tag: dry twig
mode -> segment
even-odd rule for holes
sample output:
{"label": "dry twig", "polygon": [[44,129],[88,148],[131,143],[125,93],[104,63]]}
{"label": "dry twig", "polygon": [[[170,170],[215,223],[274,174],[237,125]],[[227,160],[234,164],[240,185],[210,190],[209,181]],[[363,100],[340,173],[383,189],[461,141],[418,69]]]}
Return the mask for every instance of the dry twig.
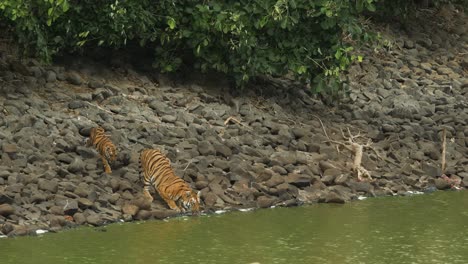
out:
{"label": "dry twig", "polygon": [[443,137],[442,146],[442,155],[441,160],[442,158],[441,165],[441,174],[443,175],[445,174],[446,164],[446,130],[444,127],[442,137]]}

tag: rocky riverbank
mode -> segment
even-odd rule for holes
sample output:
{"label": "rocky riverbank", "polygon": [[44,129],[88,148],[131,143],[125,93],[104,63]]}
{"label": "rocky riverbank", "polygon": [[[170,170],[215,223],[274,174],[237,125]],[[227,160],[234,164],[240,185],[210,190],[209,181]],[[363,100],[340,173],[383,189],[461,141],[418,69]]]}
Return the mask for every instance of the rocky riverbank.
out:
{"label": "rocky riverbank", "polygon": [[[0,52],[0,235],[29,235],[38,229],[53,230],[87,224],[96,226],[117,221],[161,219],[175,215],[159,197],[151,205],[141,200],[142,185],[139,179],[138,156],[141,149],[149,147],[162,149],[170,159],[176,172],[202,194],[205,213],[223,209],[250,208],[267,208],[271,206],[292,206],[305,203],[326,202],[342,203],[356,199],[360,196],[405,195],[417,191],[468,187],[468,25],[465,15],[451,10],[448,18],[439,12],[425,14],[425,20],[408,23],[406,29],[388,28],[383,32],[390,41],[387,49],[363,49],[365,60],[349,70],[351,96],[336,107],[326,106],[307,92],[284,80],[262,83],[243,94],[233,96],[224,81],[196,76],[184,78],[189,81],[179,81],[134,71],[131,66],[105,67],[99,63],[78,58],[64,65],[42,66],[33,60],[21,62]],[[83,144],[91,127],[98,125],[104,127],[118,148],[118,158],[112,165],[113,173],[107,176],[97,153]],[[371,178],[365,176],[359,181],[353,168],[355,153],[349,150],[351,136],[352,141],[362,146],[372,142],[363,152],[361,167],[370,173]],[[447,134],[447,177],[440,177],[442,134],[444,127]]]}

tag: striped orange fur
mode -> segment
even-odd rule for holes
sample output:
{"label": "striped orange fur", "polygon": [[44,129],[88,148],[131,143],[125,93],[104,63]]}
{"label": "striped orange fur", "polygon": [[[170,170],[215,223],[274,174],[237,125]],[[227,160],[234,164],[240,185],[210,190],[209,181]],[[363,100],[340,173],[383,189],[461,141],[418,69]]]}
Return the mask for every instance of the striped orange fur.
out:
{"label": "striped orange fur", "polygon": [[95,127],[91,129],[89,140],[88,138],[87,143],[87,147],[94,146],[100,155],[104,168],[105,173],[109,174],[113,172],[112,171],[108,161],[113,162],[116,158],[116,147],[105,133],[105,130],[101,127]]}
{"label": "striped orange fur", "polygon": [[191,211],[197,213],[200,211],[200,192],[196,192],[181,178],[175,175],[168,158],[158,150],[154,149],[144,149],[140,155],[140,159],[141,175],[144,186],[143,194],[152,202],[153,198],[149,192],[151,187],[158,191],[159,195],[163,198],[170,208],[179,212]]}

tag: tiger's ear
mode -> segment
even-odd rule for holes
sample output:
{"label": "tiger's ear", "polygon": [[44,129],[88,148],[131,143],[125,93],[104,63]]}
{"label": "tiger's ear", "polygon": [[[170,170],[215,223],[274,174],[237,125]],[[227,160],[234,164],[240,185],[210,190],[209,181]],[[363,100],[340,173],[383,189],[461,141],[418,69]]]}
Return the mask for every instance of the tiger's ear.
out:
{"label": "tiger's ear", "polygon": [[201,193],[201,191],[198,191],[197,194],[198,199],[200,199]]}
{"label": "tiger's ear", "polygon": [[191,191],[186,191],[186,196],[188,199],[191,195]]}

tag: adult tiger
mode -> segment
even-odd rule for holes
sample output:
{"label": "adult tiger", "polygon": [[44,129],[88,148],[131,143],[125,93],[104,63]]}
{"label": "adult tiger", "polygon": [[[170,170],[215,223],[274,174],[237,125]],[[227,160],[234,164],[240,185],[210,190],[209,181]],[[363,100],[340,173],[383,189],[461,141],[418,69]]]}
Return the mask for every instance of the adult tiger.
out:
{"label": "adult tiger", "polygon": [[153,149],[143,149],[140,155],[140,159],[141,175],[144,186],[143,194],[152,202],[153,198],[149,192],[152,185],[162,198],[163,198],[170,208],[179,212],[184,212],[188,210],[197,213],[200,211],[200,192],[196,192],[190,188],[186,182],[176,175],[171,167],[169,159],[162,154],[159,150]]}
{"label": "adult tiger", "polygon": [[112,173],[111,166],[108,164],[116,159],[116,148],[115,146],[105,133],[105,130],[101,127],[95,127],[91,129],[90,136],[86,143],[87,147],[94,146],[99,153],[103,164],[105,173],[110,174]]}

